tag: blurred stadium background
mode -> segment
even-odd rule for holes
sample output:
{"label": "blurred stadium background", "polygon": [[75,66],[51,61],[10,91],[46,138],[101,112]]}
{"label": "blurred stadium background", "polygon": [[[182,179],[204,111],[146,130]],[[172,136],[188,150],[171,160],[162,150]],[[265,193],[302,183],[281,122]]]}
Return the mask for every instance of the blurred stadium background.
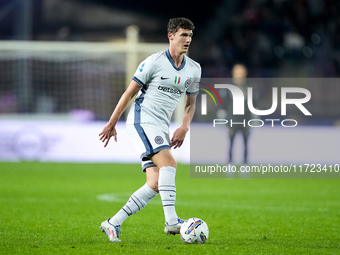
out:
{"label": "blurred stadium background", "polygon": [[[337,142],[337,128],[340,118],[340,87],[336,81],[340,74],[340,2],[335,0],[251,0],[243,1],[217,0],[201,3],[174,0],[169,3],[151,1],[59,0],[0,0],[0,161],[30,160],[51,161],[89,161],[124,162],[137,160],[139,156],[130,151],[123,125],[121,126],[119,147],[103,150],[98,135],[129,81],[138,63],[151,53],[167,49],[166,24],[170,18],[180,16],[188,17],[195,23],[196,29],[189,55],[201,64],[204,77],[230,77],[234,62],[243,62],[248,68],[248,77],[257,78],[335,78],[325,87],[312,88],[308,83],[303,86],[311,90],[313,99],[309,106],[314,110],[312,118],[300,122],[306,126],[320,127],[313,134],[318,138],[326,132],[322,127],[332,128],[333,142]],[[188,163],[188,143],[177,156],[179,160]],[[264,103],[271,103],[270,90],[263,89]],[[266,139],[266,134],[257,137],[255,132],[254,137],[259,141]],[[174,118],[174,124],[181,116],[179,111]],[[323,146],[329,143],[328,137]]]}
{"label": "blurred stadium background", "polygon": [[[340,216],[339,185],[340,103],[340,4],[338,0],[214,0],[207,1],[95,0],[0,0],[0,254],[122,254],[339,254]],[[275,112],[271,118],[298,119],[299,125],[295,128],[270,127],[270,124],[251,130],[248,162],[253,165],[272,163],[277,164],[327,164],[326,169],[334,168],[334,175],[315,173],[301,177],[276,175],[272,178],[263,179],[241,174],[219,175],[213,179],[204,178],[190,178],[190,148],[206,152],[213,164],[227,163],[228,158],[228,130],[226,125],[211,131],[212,124],[201,117],[199,106],[183,147],[172,151],[179,164],[176,176],[177,194],[176,209],[182,218],[199,217],[207,222],[211,231],[207,244],[202,246],[184,246],[179,237],[168,237],[163,233],[164,221],[159,195],[144,210],[124,222],[121,246],[109,243],[105,235],[99,233],[99,224],[118,210],[144,181],[145,175],[140,171],[139,158],[125,132],[125,115],[118,124],[118,143],[111,142],[105,150],[98,136],[140,61],[153,52],[167,49],[166,25],[169,19],[178,16],[188,17],[197,25],[188,55],[201,64],[204,78],[230,78],[234,62],[243,62],[248,68],[248,77],[254,79],[275,80],[275,86],[300,86],[309,89],[313,97],[305,106],[314,115],[306,117],[295,107],[288,108],[286,118]],[[265,82],[257,90],[261,99],[260,106],[267,110],[271,105],[271,85]],[[234,163],[242,162],[242,136],[237,136],[234,145]],[[170,132],[176,128],[181,118],[181,109],[175,112]],[[212,101],[208,99],[208,110],[219,113]],[[286,80],[299,83],[290,84]]]}

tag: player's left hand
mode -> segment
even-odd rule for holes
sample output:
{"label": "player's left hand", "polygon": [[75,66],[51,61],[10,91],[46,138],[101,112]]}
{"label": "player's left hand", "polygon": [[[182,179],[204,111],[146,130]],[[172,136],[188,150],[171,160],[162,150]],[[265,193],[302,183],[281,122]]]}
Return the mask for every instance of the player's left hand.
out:
{"label": "player's left hand", "polygon": [[174,133],[172,138],[170,142],[170,147],[174,147],[174,149],[179,148],[181,147],[184,141],[186,134],[188,130],[182,127],[179,127]]}
{"label": "player's left hand", "polygon": [[100,137],[100,139],[104,144],[105,142],[104,147],[106,147],[109,142],[111,137],[113,136],[116,143],[117,141],[117,132],[115,128],[115,125],[110,124],[112,123],[107,123],[109,124],[106,124],[102,131],[99,135]]}

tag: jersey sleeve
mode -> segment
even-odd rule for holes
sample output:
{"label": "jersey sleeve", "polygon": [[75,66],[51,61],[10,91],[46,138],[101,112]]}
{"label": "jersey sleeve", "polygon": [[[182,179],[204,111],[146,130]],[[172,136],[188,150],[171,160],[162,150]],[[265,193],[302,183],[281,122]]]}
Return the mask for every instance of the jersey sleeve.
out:
{"label": "jersey sleeve", "polygon": [[193,78],[191,83],[186,91],[186,95],[191,96],[197,95],[199,92],[199,84],[201,77],[201,68],[199,67],[195,76],[195,78]]}
{"label": "jersey sleeve", "polygon": [[147,58],[142,62],[141,62],[136,71],[132,79],[136,82],[142,87],[144,87],[151,78],[154,72],[154,66],[155,62],[153,60],[152,56],[150,56]]}

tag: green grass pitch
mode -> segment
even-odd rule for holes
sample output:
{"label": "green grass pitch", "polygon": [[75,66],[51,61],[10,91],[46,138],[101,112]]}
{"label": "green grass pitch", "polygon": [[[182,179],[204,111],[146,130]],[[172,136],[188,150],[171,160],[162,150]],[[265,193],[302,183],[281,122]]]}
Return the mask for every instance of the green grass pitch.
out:
{"label": "green grass pitch", "polygon": [[164,225],[163,211],[159,195],[140,212],[126,220],[123,224],[120,243],[110,243],[104,233],[99,230],[100,223],[110,217],[124,205],[129,196],[145,182],[145,175],[138,164],[79,164],[23,162],[19,163],[0,163],[0,254],[180,254],[340,254],[340,179],[197,179],[189,178],[189,165],[179,165],[176,178],[177,192],[176,211],[181,218],[200,217],[209,225],[210,233],[208,241],[204,244],[189,245],[183,243],[178,235],[167,237],[163,231]]}

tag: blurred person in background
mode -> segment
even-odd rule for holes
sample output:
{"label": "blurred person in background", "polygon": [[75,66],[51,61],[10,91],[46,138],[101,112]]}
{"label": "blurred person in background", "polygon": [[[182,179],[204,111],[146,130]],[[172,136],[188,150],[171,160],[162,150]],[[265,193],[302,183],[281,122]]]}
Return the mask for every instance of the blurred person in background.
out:
{"label": "blurred person in background", "polygon": [[[249,107],[244,107],[244,115],[233,115],[233,98],[232,94],[228,91],[227,98],[227,103],[228,101],[227,108],[228,113],[229,119],[229,123],[233,123],[229,128],[229,142],[230,140],[229,149],[229,162],[233,162],[234,158],[233,157],[233,149],[234,141],[235,137],[238,132],[242,133],[244,143],[244,147],[243,162],[247,164],[248,158],[248,138],[250,134],[250,128],[247,123],[252,118],[252,114],[248,108]],[[246,85],[247,70],[246,66],[240,63],[238,63],[233,66],[232,71],[233,84],[239,87],[242,91],[244,95],[245,105],[247,105],[247,101],[248,97],[247,92],[247,83]]]}

